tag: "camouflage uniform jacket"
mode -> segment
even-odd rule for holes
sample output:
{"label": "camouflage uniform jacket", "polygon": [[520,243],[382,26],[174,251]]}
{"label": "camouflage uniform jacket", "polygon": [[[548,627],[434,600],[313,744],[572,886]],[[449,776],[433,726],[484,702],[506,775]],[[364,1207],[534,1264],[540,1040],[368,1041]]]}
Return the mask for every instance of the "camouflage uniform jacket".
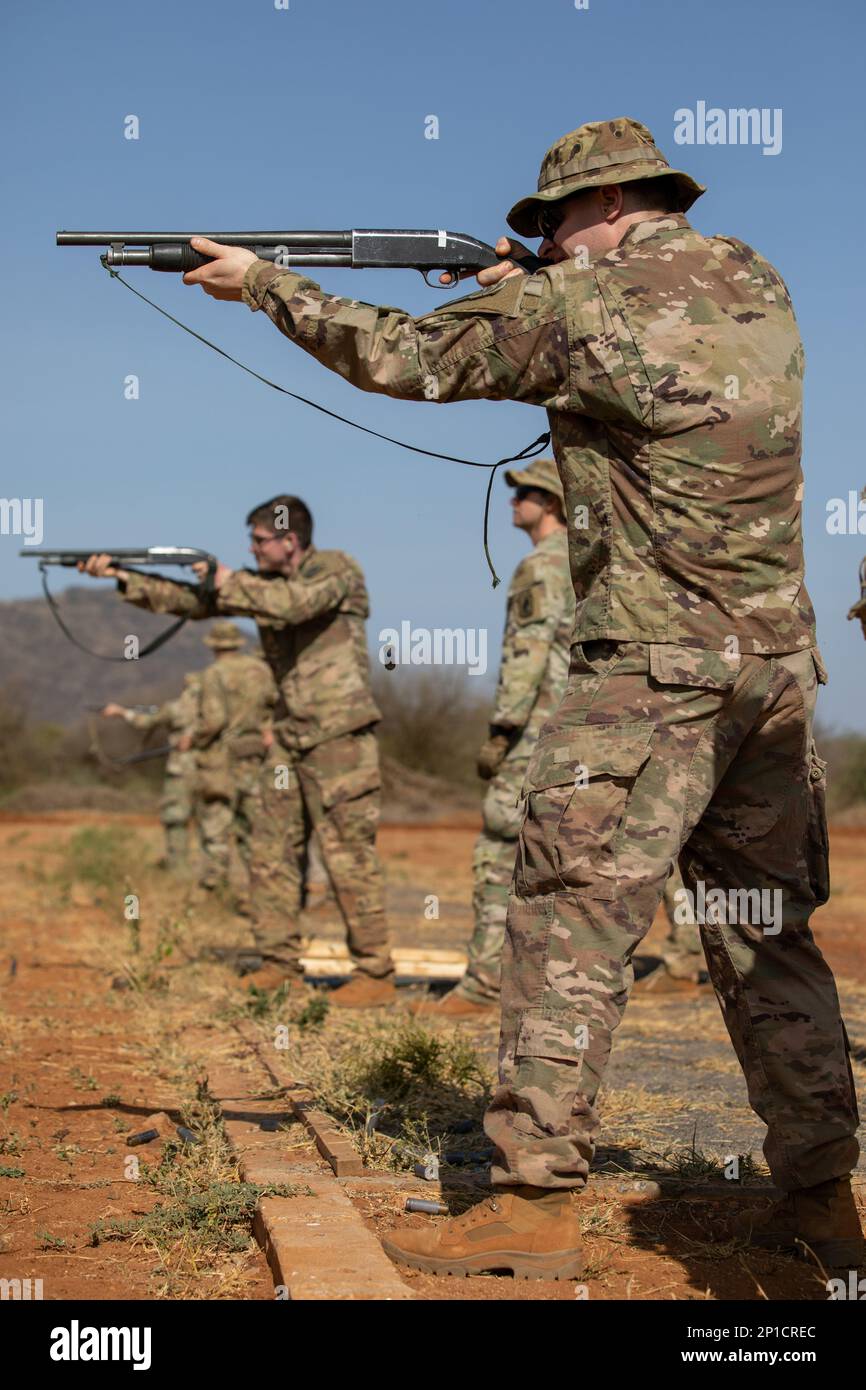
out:
{"label": "camouflage uniform jacket", "polygon": [[516,751],[525,744],[529,753],[542,726],[558,706],[566,687],[574,612],[574,598],[569,576],[567,532],[563,529],[552,533],[540,541],[515,569],[509,589],[501,664],[491,724],[522,732]]}
{"label": "camouflage uniform jacket", "polygon": [[269,667],[260,657],[239,651],[227,653],[202,672],[199,712],[193,734],[193,746],[200,750],[208,749],[219,741],[229,754],[241,757],[260,755],[264,752],[262,728],[270,722],[276,698],[276,688]]}
{"label": "camouflage uniform jacket", "polygon": [[778,653],[814,646],[814,616],[803,582],[800,448],[802,347],[788,292],[777,272],[751,248],[732,238],[700,235],[680,213],[631,224],[619,245],[584,269],[572,258],[530,276],[515,276],[417,319],[399,310],[328,295],[307,277],[261,261],[250,263],[242,294],[251,309],[263,308],[279,329],[327,366],[363,389],[419,400],[511,399],[546,407],[566,500],[571,572],[577,602],[575,638],[672,643],[720,651]]}
{"label": "camouflage uniform jacket", "polygon": [[273,717],[275,733],[288,748],[302,750],[375,723],[382,717],[372,697],[365,632],[369,603],[362,570],[352,558],[339,550],[319,551],[309,547],[297,572],[289,578],[236,570],[216,594],[205,596],[197,586],[132,573],[120,586],[127,601],[155,612],[184,614],[195,619],[220,615],[250,617],[256,621],[262,648],[280,693]]}

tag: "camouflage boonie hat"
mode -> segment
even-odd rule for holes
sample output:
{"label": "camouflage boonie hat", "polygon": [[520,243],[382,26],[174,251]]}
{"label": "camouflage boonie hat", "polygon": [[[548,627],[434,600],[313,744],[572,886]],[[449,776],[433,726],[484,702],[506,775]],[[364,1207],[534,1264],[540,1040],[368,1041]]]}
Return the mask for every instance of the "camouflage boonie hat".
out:
{"label": "camouflage boonie hat", "polygon": [[204,644],[214,649],[223,650],[235,649],[241,647],[245,644],[245,638],[241,631],[234,623],[226,621],[215,622],[209,633],[203,639]]}
{"label": "camouflage boonie hat", "polygon": [[507,470],[504,475],[506,484],[513,487],[528,486],[554,494],[559,500],[564,510],[564,491],[555,460],[551,458],[541,458],[532,461],[523,468]]}
{"label": "camouflage boonie hat", "polygon": [[654,141],[647,127],[631,118],[621,117],[609,121],[584,124],[560,139],[545,154],[539,175],[537,193],[521,199],[512,208],[507,217],[508,225],[521,236],[538,236],[537,216],[540,208],[590,188],[668,175],[676,181],[680,195],[679,211],[686,211],[706,189],[687,174],[671,168]]}

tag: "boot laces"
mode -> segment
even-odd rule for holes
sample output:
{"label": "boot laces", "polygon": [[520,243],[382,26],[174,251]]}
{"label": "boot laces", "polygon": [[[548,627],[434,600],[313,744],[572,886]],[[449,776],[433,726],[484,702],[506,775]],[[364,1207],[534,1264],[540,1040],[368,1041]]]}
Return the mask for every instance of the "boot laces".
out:
{"label": "boot laces", "polygon": [[454,1221],[455,1229],[465,1229],[475,1224],[488,1211],[498,1213],[501,1209],[499,1202],[493,1197],[489,1197],[468,1210]]}

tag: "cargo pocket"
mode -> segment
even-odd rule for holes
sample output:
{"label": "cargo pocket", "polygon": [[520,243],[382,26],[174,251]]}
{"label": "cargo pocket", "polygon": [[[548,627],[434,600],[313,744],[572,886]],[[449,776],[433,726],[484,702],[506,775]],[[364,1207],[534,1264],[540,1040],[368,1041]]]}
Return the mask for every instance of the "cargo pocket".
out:
{"label": "cargo pocket", "polygon": [[583,726],[540,739],[531,759],[523,789],[526,811],[518,856],[518,892],[526,895],[566,891],[606,900],[614,899],[617,889],[617,849],[626,808],[638,773],[648,758],[653,725],[643,724],[624,726]]}
{"label": "cargo pocket", "polygon": [[353,801],[368,793],[379,790],[381,783],[379,767],[363,766],[343,773],[338,777],[325,783],[320,790],[322,804],[326,811],[345,802]]}
{"label": "cargo pocket", "polygon": [[807,862],[810,885],[817,905],[826,903],[830,895],[829,856],[829,841],[826,814],[826,762],[818,756],[813,740],[810,749],[807,824]]}
{"label": "cargo pocket", "polygon": [[545,1059],[558,1063],[566,1062],[581,1069],[586,1049],[578,1031],[584,1026],[580,1021],[558,1021],[549,1017],[524,1014],[520,1026],[514,1055],[519,1063],[524,1059]]}

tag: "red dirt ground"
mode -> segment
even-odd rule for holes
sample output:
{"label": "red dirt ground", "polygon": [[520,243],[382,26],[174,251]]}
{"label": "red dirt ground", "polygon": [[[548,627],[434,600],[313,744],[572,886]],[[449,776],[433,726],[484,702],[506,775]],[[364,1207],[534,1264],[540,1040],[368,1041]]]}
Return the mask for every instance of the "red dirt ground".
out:
{"label": "red dirt ground", "polygon": [[[192,1094],[200,1060],[184,1047],[190,1025],[219,1015],[238,991],[223,969],[192,963],[183,939],[169,938],[170,955],[160,934],[172,918],[163,878],[158,911],[147,912],[147,898],[159,849],[160,829],[151,817],[63,813],[38,817],[0,816],[0,868],[5,886],[0,927],[0,1278],[42,1278],[45,1298],[272,1298],[270,1274],[258,1247],[198,1261],[184,1248],[161,1253],[143,1240],[90,1244],[90,1228],[98,1219],[127,1218],[152,1208],[154,1191],[126,1178],[127,1136],[158,1110],[180,1122],[179,1108]],[[580,1199],[586,1220],[589,1265],[584,1284],[589,1297],[634,1299],[827,1298],[820,1272],[787,1259],[717,1244],[733,1204],[692,1191],[672,1198],[626,1203],[612,1181],[600,1181]],[[463,947],[470,926],[471,850],[478,825],[469,817],[446,825],[385,825],[379,842],[388,873],[392,925],[396,943]],[[860,1083],[866,1058],[866,830],[845,827],[833,831],[834,896],[813,923],[820,945],[837,974]],[[129,931],[112,890],[77,880],[67,845],[81,827],[121,827],[135,834],[142,847],[141,951],[131,953]],[[719,1044],[720,1074],[729,1066],[715,1000],[652,1002],[635,996],[617,1040],[624,1060],[649,1032],[672,1040],[697,1033]],[[410,1273],[406,1277],[416,1296],[427,1299],[573,1299],[583,1291],[571,1284],[523,1284],[501,1278],[451,1280]],[[403,1222],[404,1190],[372,1182],[352,1189],[353,1200],[372,1228],[381,1234]],[[611,1090],[606,1121],[612,1143],[633,1148],[635,1104]],[[703,1077],[689,1071],[692,1091],[670,1102],[689,1125],[700,1110]],[[496,1033],[493,1025],[472,1035],[482,1052],[492,1058]],[[441,897],[440,918],[427,922],[421,908],[431,891]],[[728,1101],[736,1134],[749,1115]],[[133,989],[111,987],[131,967],[135,974]],[[653,1111],[661,1135],[679,1132]]]}

